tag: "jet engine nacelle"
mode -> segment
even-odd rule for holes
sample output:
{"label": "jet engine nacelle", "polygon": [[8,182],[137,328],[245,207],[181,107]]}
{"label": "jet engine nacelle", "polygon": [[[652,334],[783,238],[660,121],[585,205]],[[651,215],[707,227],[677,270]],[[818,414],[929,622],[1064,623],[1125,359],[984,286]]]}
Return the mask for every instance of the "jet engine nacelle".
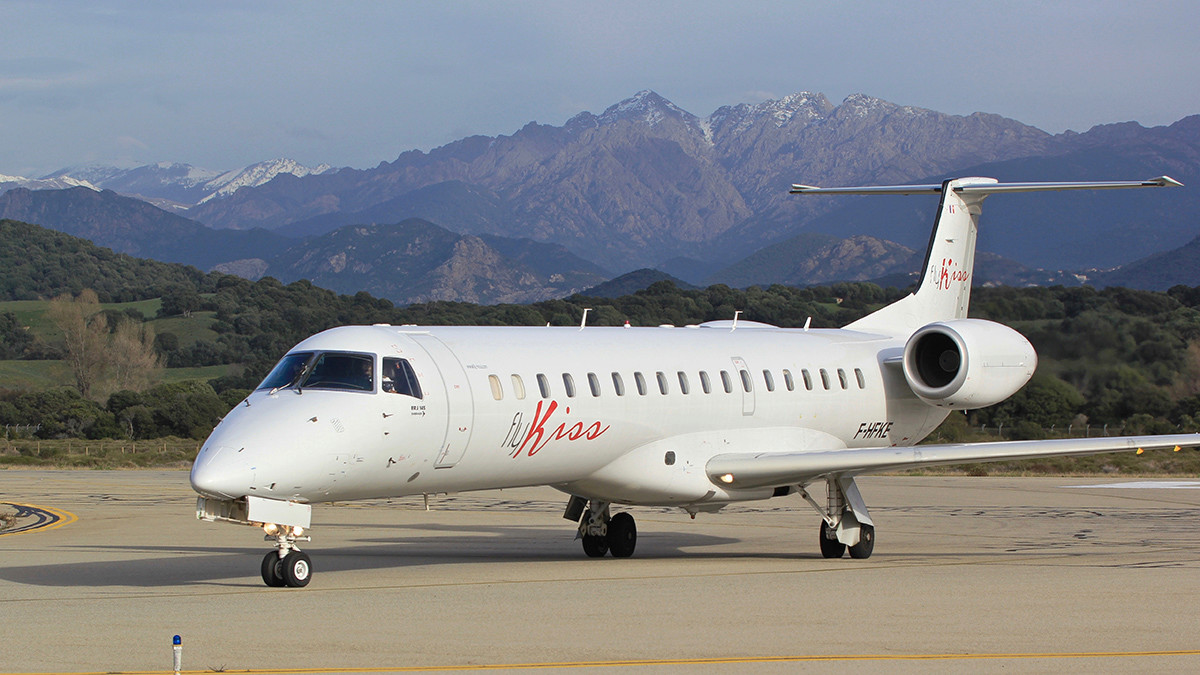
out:
{"label": "jet engine nacelle", "polygon": [[1018,391],[1033,376],[1037,363],[1036,352],[1027,339],[1017,331],[998,323],[977,319],[957,319],[927,325],[914,332],[905,346],[903,362],[904,375],[912,391],[925,402],[940,407],[965,410],[986,407],[1003,401]]}

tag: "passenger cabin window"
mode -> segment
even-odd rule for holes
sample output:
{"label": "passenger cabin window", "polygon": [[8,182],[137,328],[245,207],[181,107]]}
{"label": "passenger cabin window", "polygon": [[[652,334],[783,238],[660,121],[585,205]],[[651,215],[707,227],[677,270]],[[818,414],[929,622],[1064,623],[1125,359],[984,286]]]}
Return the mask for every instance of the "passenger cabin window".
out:
{"label": "passenger cabin window", "polygon": [[493,374],[488,376],[489,384],[493,398],[498,401],[503,399],[503,393],[501,383],[499,377]]}
{"label": "passenger cabin window", "polygon": [[307,375],[300,386],[305,389],[319,389],[365,391],[374,391],[373,358],[367,355],[336,353],[324,353],[318,355],[308,370]]}
{"label": "passenger cabin window", "polygon": [[662,395],[667,395],[669,391],[668,386],[668,382],[664,372],[658,371],[656,374],[657,383],[660,391]]}
{"label": "passenger cabin window", "polygon": [[647,388],[645,378],[641,372],[635,372],[634,377],[637,390],[639,395],[645,396],[647,393]]}
{"label": "passenger cabin window", "polygon": [[807,369],[802,369],[801,373],[805,386],[806,390],[811,391],[813,388],[813,382],[810,374]]}
{"label": "passenger cabin window", "polygon": [[823,386],[825,390],[830,390],[830,381],[829,376],[826,370],[822,368],[819,371]]}
{"label": "passenger cabin window", "polygon": [[622,376],[617,372],[612,372],[612,379],[615,391],[618,396],[625,396],[625,391]]}
{"label": "passenger cabin window", "polygon": [[862,370],[858,368],[855,368],[854,371],[857,382],[860,389],[865,389],[865,378]]}
{"label": "passenger cabin window", "polygon": [[700,371],[699,375],[702,389],[705,394],[711,394],[711,384],[709,376],[706,371]]}
{"label": "passenger cabin window", "polygon": [[589,387],[593,396],[598,398],[601,394],[601,392],[598,378],[595,373],[588,373],[587,378],[589,383]]}
{"label": "passenger cabin window", "polygon": [[688,378],[686,373],[682,371],[677,372],[681,392],[686,396],[690,390]]}
{"label": "passenger cabin window", "polygon": [[526,394],[522,378],[517,374],[511,374],[511,380],[515,397],[519,400],[523,400],[526,396]]}
{"label": "passenger cabin window", "polygon": [[726,393],[732,393],[733,387],[731,377],[727,370],[720,371],[720,376],[722,381],[723,387]]}
{"label": "passenger cabin window", "polygon": [[400,394],[409,396],[419,399],[423,398],[422,391],[414,370],[407,359],[397,358],[383,358],[383,374],[382,387],[385,392]]}
{"label": "passenger cabin window", "polygon": [[787,391],[794,391],[794,379],[790,370],[784,368],[783,373],[785,384]]}
{"label": "passenger cabin window", "polygon": [[772,373],[768,370],[763,370],[763,376],[766,387],[768,392],[773,392],[775,389]]}
{"label": "passenger cabin window", "polygon": [[541,397],[545,399],[550,397],[550,389],[547,376],[539,372],[536,377]]}
{"label": "passenger cabin window", "polygon": [[744,369],[739,369],[739,373],[742,383],[744,391],[748,393],[752,391],[752,380],[748,371]]}
{"label": "passenger cabin window", "polygon": [[843,390],[848,389],[848,383],[847,376],[844,370],[838,367],[837,373],[840,385]]}
{"label": "passenger cabin window", "polygon": [[568,373],[564,373],[562,376],[567,397],[575,397],[575,387],[572,376]]}

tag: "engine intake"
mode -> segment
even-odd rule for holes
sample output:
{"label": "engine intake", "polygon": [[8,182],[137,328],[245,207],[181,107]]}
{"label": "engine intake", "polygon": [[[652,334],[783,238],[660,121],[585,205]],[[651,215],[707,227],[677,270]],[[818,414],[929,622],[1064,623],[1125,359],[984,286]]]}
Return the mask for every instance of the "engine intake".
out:
{"label": "engine intake", "polygon": [[1037,365],[1036,352],[1026,338],[1016,331],[1004,325],[980,319],[959,319],[926,325],[912,335],[905,346],[903,368],[906,380],[915,394],[929,404],[954,409],[970,409],[986,407],[1001,402],[1018,391],[1031,377]]}

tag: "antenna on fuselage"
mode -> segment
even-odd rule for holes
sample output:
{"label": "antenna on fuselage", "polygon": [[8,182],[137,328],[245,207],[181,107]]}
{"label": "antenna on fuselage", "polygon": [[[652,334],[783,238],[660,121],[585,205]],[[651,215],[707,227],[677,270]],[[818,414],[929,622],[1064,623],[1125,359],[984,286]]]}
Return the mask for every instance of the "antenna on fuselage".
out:
{"label": "antenna on fuselage", "polygon": [[804,324],[803,329],[806,333],[809,329],[811,324],[812,317],[808,316]]}
{"label": "antenna on fuselage", "polygon": [[586,325],[586,321],[588,314],[591,310],[591,308],[584,308],[580,326],[580,330],[584,329]]}
{"label": "antenna on fuselage", "polygon": [[731,332],[736,330],[738,320],[743,310],[735,310],[734,317],[731,326]]}

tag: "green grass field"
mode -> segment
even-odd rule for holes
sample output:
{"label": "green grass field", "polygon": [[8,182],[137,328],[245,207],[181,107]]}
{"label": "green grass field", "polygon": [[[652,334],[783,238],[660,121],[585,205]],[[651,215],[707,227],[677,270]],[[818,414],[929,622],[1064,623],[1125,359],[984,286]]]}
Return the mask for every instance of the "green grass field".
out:
{"label": "green grass field", "polygon": [[[0,312],[12,312],[21,324],[27,327],[34,334],[48,342],[53,342],[61,338],[61,333],[48,318],[47,314],[50,300],[37,300],[35,301],[10,301],[0,302]],[[138,310],[147,318],[153,318],[161,305],[161,300],[154,299],[127,303],[101,303],[101,309],[111,309],[122,311],[131,308]],[[181,341],[184,335],[180,335]]]}
{"label": "green grass field", "polygon": [[175,334],[179,339],[180,347],[189,347],[197,341],[215,342],[218,336],[216,332],[208,329],[215,317],[215,312],[197,312],[189,317],[178,316],[152,320],[148,322],[153,328],[156,335],[168,332]]}
{"label": "green grass field", "polygon": [[[100,308],[121,311],[128,309],[134,309],[140,312],[157,334],[168,332],[174,333],[179,339],[181,347],[187,347],[199,340],[214,341],[219,336],[208,328],[215,317],[215,312],[197,312],[188,317],[176,316],[156,319],[155,317],[162,303],[160,299],[123,303],[101,303]],[[61,340],[61,333],[48,317],[49,300],[15,301],[0,302],[0,312],[12,312],[18,321],[43,341],[52,344]]]}
{"label": "green grass field", "polygon": [[[120,311],[135,309],[148,319],[147,323],[159,334],[169,332],[177,335],[181,347],[187,348],[198,341],[215,341],[219,335],[208,328],[215,316],[215,312],[197,312],[189,317],[178,316],[154,319],[161,305],[160,299],[123,303],[101,303],[102,308]],[[36,390],[73,383],[71,372],[64,361],[36,361],[10,360],[0,362],[0,389],[19,390]],[[61,334],[47,316],[50,300],[0,302],[0,312],[10,312],[37,337],[44,342],[54,344],[61,341]],[[160,372],[159,382],[167,382],[194,379],[208,379],[242,372],[242,365],[222,365],[218,366],[167,369]]]}
{"label": "green grass field", "polygon": [[19,390],[39,390],[64,384],[73,384],[74,380],[69,368],[65,361],[43,361],[5,360],[0,362],[0,389]]}
{"label": "green grass field", "polygon": [[[74,379],[66,362],[56,360],[48,361],[0,360],[0,389],[24,391],[35,391],[63,385],[73,386]],[[198,379],[205,380],[228,375],[240,374],[244,367],[238,364],[164,369],[160,372],[158,382],[173,382]]]}

